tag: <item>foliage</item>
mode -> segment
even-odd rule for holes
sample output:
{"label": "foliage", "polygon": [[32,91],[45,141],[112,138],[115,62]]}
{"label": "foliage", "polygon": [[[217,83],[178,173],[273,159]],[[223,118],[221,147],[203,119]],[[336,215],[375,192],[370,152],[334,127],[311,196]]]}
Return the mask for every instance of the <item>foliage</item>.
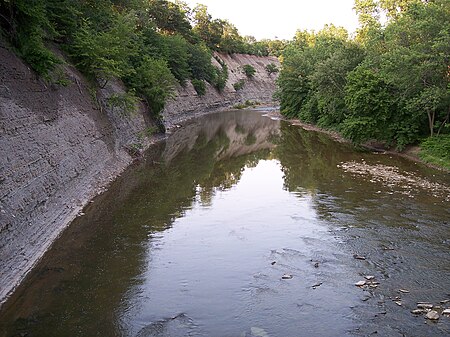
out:
{"label": "foliage", "polygon": [[240,103],[233,106],[233,109],[243,109],[251,107],[254,107],[258,105],[259,103],[256,101],[247,100],[243,103]]}
{"label": "foliage", "polygon": [[140,99],[135,95],[134,89],[127,92],[122,94],[115,94],[111,95],[108,99],[108,105],[112,108],[118,108],[123,114],[129,115],[135,113],[137,109],[137,105]]}
{"label": "foliage", "polygon": [[99,79],[103,80],[103,87],[107,81],[113,77],[121,78],[127,74],[128,69],[127,65],[130,52],[133,48],[131,37],[133,33],[133,23],[128,21],[126,17],[117,16],[117,20],[110,30],[99,32],[95,31],[88,20],[83,21],[80,27],[74,35],[73,42],[70,46],[70,53],[76,61],[79,68],[87,74]]}
{"label": "foliage", "polygon": [[7,33],[14,47],[16,47],[19,54],[27,63],[41,75],[45,75],[59,63],[58,59],[44,44],[46,38],[51,38],[55,32],[47,16],[45,1],[41,0],[20,0],[10,1],[2,0],[0,3],[0,27]]}
{"label": "foliage", "polygon": [[256,72],[256,69],[251,65],[247,64],[242,67],[242,68],[245,75],[249,78],[253,78]]}
{"label": "foliage", "polygon": [[[34,70],[48,78],[54,78],[53,70],[60,61],[49,48],[49,44],[58,44],[72,59],[79,69],[103,87],[113,78],[118,78],[124,81],[128,88],[144,99],[157,115],[161,110],[174,85],[173,77],[182,85],[188,80],[193,80],[200,95],[204,90],[205,80],[221,91],[225,88],[228,77],[228,70],[225,64],[215,68],[212,63],[212,51],[266,55],[272,52],[280,52],[284,45],[282,41],[247,39],[242,37],[235,26],[226,20],[212,18],[206,6],[200,5],[191,10],[183,1],[152,0],[0,0],[0,34],[8,38],[17,52]],[[161,82],[156,80],[149,69],[155,70],[157,75],[163,76]],[[64,77],[57,74],[58,83],[65,84]]]}
{"label": "foliage", "polygon": [[156,59],[146,56],[141,61],[134,74],[128,79],[128,83],[134,88],[136,88],[136,91],[143,96],[154,115],[158,116],[163,109],[165,103],[168,98],[172,97],[173,90],[176,83],[176,80],[174,76],[167,67],[166,61]]}
{"label": "foliage", "polygon": [[266,70],[269,75],[269,76],[274,73],[278,73],[279,71],[278,67],[273,63],[267,64],[265,68]]}
{"label": "foliage", "polygon": [[206,85],[204,81],[202,80],[196,79],[192,79],[191,81],[194,88],[199,96],[202,96],[206,94]]}
{"label": "foliage", "polygon": [[446,168],[450,170],[450,134],[433,137],[429,137],[420,143],[421,150],[419,154],[419,157],[426,162],[438,165]]}
{"label": "foliage", "polygon": [[[281,57],[282,67],[278,80],[278,88],[276,96],[279,100],[283,114],[325,127],[341,131],[344,136],[358,143],[373,139],[401,149],[428,135],[449,133],[448,125],[450,118],[450,94],[448,76],[450,53],[450,7],[445,0],[422,1],[416,0],[355,0],[355,8],[359,16],[360,26],[357,36],[352,41],[342,28],[329,25],[319,32],[298,31],[295,37],[284,49]],[[388,18],[385,27],[381,24],[382,16]]]}
{"label": "foliage", "polygon": [[216,88],[220,93],[225,87],[228,79],[228,68],[225,62],[220,59],[219,57],[215,56],[216,61],[220,64],[221,68],[214,67],[214,74],[212,79],[211,82]]}
{"label": "foliage", "polygon": [[234,87],[235,91],[238,91],[243,89],[245,85],[245,80],[242,79],[237,82],[233,84],[233,89]]}

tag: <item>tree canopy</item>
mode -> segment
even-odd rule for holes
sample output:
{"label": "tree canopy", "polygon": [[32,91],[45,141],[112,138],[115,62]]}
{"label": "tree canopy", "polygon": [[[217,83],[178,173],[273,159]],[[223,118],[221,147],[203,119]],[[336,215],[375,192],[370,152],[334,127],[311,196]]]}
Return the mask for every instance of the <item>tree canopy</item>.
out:
{"label": "tree canopy", "polygon": [[[242,37],[235,26],[226,20],[212,18],[206,6],[200,4],[191,10],[183,1],[150,0],[0,0],[0,26],[2,35],[8,38],[17,52],[34,70],[46,77],[61,61],[48,47],[49,42],[58,44],[72,59],[79,69],[103,86],[112,78],[121,78],[128,87],[146,101],[154,114],[158,116],[177,81],[183,86],[187,80],[195,80],[196,88],[204,88],[204,81],[209,82],[219,90],[224,88],[228,76],[226,67],[217,68],[212,65],[211,59],[214,51],[229,53],[246,53],[260,55],[278,54],[283,41],[259,41]],[[161,77],[161,82],[154,79],[154,73]]]}
{"label": "tree canopy", "polygon": [[355,8],[359,16],[360,26],[356,36],[351,39],[343,28],[327,25],[320,32],[299,31],[282,53],[282,68],[278,82],[279,86],[277,96],[280,100],[282,112],[286,115],[340,131],[348,138],[358,143],[370,140],[378,140],[401,149],[425,137],[443,133],[450,133],[449,123],[450,103],[450,3],[445,0],[355,0]]}

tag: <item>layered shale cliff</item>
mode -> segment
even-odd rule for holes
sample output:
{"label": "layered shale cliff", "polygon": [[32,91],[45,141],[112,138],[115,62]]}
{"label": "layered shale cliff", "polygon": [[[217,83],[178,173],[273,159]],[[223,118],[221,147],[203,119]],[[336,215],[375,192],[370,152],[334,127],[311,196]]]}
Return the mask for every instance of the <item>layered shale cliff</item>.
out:
{"label": "layered shale cliff", "polygon": [[[93,88],[74,67],[65,64],[64,71],[68,84],[64,86],[47,83],[40,79],[0,41],[0,127],[0,304],[4,302],[62,231],[81,211],[84,205],[100,192],[133,161],[132,153],[136,148],[145,149],[156,137],[149,137],[149,130],[156,129],[144,105],[140,103],[135,114],[128,114],[108,104],[110,95],[124,93],[124,86],[118,82],[111,82],[103,89]],[[222,109],[247,100],[270,102],[275,88],[275,76],[266,74],[265,66],[270,63],[279,64],[276,58],[260,57],[245,55],[217,55],[228,65],[229,79],[222,93],[208,85],[206,95],[199,97],[190,83],[178,88],[176,97],[168,103],[163,113],[164,123],[168,127],[199,114]],[[253,79],[246,78],[241,69],[244,64],[250,64],[257,70]],[[236,91],[232,85],[242,78],[245,82],[244,88]]]}

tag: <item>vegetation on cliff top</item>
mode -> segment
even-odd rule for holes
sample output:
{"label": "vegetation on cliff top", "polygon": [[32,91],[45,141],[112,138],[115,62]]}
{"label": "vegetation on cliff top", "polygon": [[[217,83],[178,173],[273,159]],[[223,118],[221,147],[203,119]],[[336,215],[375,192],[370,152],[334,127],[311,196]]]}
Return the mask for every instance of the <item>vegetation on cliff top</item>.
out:
{"label": "vegetation on cliff top", "polygon": [[121,78],[128,88],[145,100],[155,117],[161,112],[176,83],[184,85],[187,80],[193,80],[199,93],[203,92],[205,80],[221,91],[226,83],[228,75],[225,64],[221,68],[213,67],[211,60],[213,51],[229,53],[245,53],[259,55],[279,54],[283,46],[282,41],[257,41],[253,38],[240,36],[235,26],[226,20],[213,19],[204,5],[199,5],[192,9],[181,1],[149,0],[0,0],[0,24],[2,35],[9,39],[17,52],[29,65],[41,75],[50,77],[55,67],[62,62],[49,48],[49,42],[58,44],[70,57],[80,70],[103,86],[112,78]]}
{"label": "vegetation on cliff top", "polygon": [[[450,133],[449,119],[450,115],[450,6],[448,0],[355,0],[355,8],[359,15],[360,27],[355,37],[350,39],[345,29],[330,25],[318,32],[298,31],[295,37],[282,54],[282,69],[278,80],[279,88],[277,95],[280,99],[282,112],[287,116],[341,132],[347,138],[358,143],[370,140],[378,140],[401,149],[428,136],[442,136],[425,143],[425,148],[431,148],[431,144],[446,144],[449,140],[442,135]],[[450,158],[448,146],[433,146],[433,151]],[[388,18],[385,23],[380,17]]]}

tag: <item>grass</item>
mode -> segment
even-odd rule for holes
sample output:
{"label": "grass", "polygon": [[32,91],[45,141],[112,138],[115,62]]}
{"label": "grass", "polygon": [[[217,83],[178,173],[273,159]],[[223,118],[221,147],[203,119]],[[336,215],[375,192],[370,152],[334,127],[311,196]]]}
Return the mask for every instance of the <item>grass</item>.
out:
{"label": "grass", "polygon": [[430,137],[424,140],[420,145],[421,149],[419,153],[419,156],[423,161],[443,167],[450,170],[450,135],[439,135],[441,136]]}

